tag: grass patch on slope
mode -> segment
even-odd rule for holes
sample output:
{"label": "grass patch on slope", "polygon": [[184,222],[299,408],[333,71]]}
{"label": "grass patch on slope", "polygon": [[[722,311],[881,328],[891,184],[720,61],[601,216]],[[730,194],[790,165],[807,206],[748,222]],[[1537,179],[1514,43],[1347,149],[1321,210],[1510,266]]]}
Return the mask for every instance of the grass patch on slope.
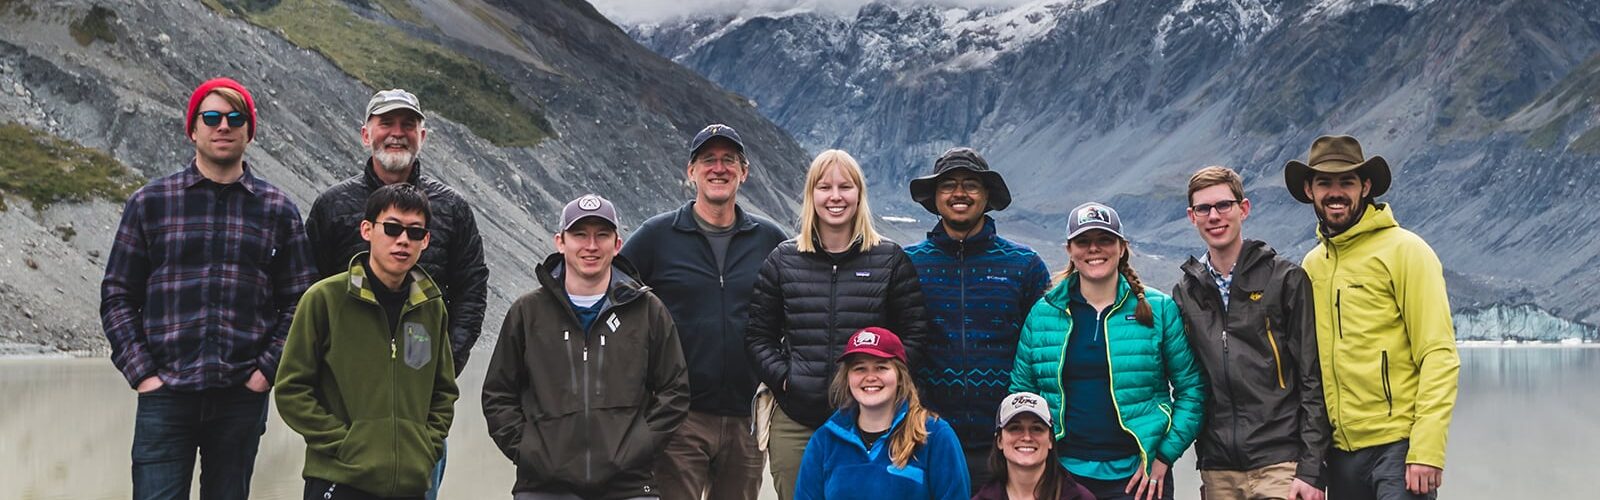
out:
{"label": "grass patch on slope", "polygon": [[[539,108],[519,104],[506,81],[478,62],[439,45],[409,36],[401,30],[362,18],[332,0],[204,0],[205,4],[220,12],[237,15],[255,24],[279,31],[291,43],[321,53],[344,71],[374,89],[403,88],[418,95],[425,109],[464,125],[493,144],[504,147],[534,146],[548,136],[550,127]],[[379,2],[387,8],[391,2]]]}
{"label": "grass patch on slope", "polygon": [[1578,137],[1569,147],[1570,150],[1582,153],[1591,154],[1600,153],[1600,127],[1596,127],[1590,129]]}
{"label": "grass patch on slope", "polygon": [[97,198],[121,202],[144,182],[142,178],[105,153],[19,124],[0,124],[0,210],[6,209],[8,196],[16,196],[31,201],[37,210],[59,202],[83,202]]}

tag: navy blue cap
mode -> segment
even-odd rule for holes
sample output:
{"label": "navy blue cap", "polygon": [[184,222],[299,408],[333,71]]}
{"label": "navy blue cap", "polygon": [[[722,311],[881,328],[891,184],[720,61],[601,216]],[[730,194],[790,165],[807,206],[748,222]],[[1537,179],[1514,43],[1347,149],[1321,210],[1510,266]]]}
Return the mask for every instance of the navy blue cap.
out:
{"label": "navy blue cap", "polygon": [[705,143],[713,138],[719,137],[724,138],[732,142],[737,150],[742,154],[746,150],[736,130],[729,126],[722,124],[711,124],[702,129],[694,138],[690,143],[691,161]]}

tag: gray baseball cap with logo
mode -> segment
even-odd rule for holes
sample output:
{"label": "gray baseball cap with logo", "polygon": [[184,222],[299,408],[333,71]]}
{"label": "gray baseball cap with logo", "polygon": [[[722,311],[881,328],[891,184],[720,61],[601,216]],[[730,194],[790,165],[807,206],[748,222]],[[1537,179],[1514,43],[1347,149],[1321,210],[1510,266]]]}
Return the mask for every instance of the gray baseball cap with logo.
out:
{"label": "gray baseball cap with logo", "polygon": [[401,109],[409,110],[417,114],[420,119],[425,117],[420,107],[420,103],[415,95],[402,89],[392,89],[377,91],[368,102],[367,109],[367,117],[384,114]]}
{"label": "gray baseball cap with logo", "polygon": [[1067,241],[1070,240],[1088,231],[1097,229],[1107,231],[1121,239],[1126,239],[1121,230],[1120,218],[1115,210],[1103,204],[1095,202],[1089,202],[1078,206],[1069,212]]}
{"label": "gray baseball cap with logo", "polygon": [[1052,425],[1052,420],[1048,404],[1041,395],[1028,392],[1019,392],[1010,395],[1001,402],[997,415],[996,426],[997,431],[1002,428],[1019,414],[1028,413],[1035,415],[1047,426]]}
{"label": "gray baseball cap with logo", "polygon": [[595,194],[585,194],[569,202],[563,209],[560,228],[561,231],[566,231],[581,220],[591,217],[597,217],[615,227],[620,227],[615,207],[611,202]]}

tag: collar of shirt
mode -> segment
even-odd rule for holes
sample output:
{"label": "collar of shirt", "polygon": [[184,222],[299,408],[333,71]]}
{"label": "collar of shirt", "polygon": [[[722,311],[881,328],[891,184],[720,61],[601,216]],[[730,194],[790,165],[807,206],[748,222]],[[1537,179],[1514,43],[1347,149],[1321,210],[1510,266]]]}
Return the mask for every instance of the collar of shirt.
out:
{"label": "collar of shirt", "polygon": [[1204,258],[1198,259],[1203,262],[1207,271],[1212,278],[1220,293],[1224,308],[1228,307],[1229,299],[1229,290],[1231,286],[1232,277],[1231,272],[1224,274],[1215,269],[1207,254]]}

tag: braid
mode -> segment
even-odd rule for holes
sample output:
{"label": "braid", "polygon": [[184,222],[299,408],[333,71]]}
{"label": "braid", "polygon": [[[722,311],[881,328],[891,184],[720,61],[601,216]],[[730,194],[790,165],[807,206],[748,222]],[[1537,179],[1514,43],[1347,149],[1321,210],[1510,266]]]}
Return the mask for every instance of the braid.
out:
{"label": "braid", "polygon": [[1129,282],[1131,292],[1137,297],[1138,304],[1135,313],[1135,319],[1141,324],[1148,327],[1153,327],[1153,312],[1145,296],[1145,289],[1138,275],[1131,265],[1131,250],[1125,250],[1119,264],[1119,271]]}

